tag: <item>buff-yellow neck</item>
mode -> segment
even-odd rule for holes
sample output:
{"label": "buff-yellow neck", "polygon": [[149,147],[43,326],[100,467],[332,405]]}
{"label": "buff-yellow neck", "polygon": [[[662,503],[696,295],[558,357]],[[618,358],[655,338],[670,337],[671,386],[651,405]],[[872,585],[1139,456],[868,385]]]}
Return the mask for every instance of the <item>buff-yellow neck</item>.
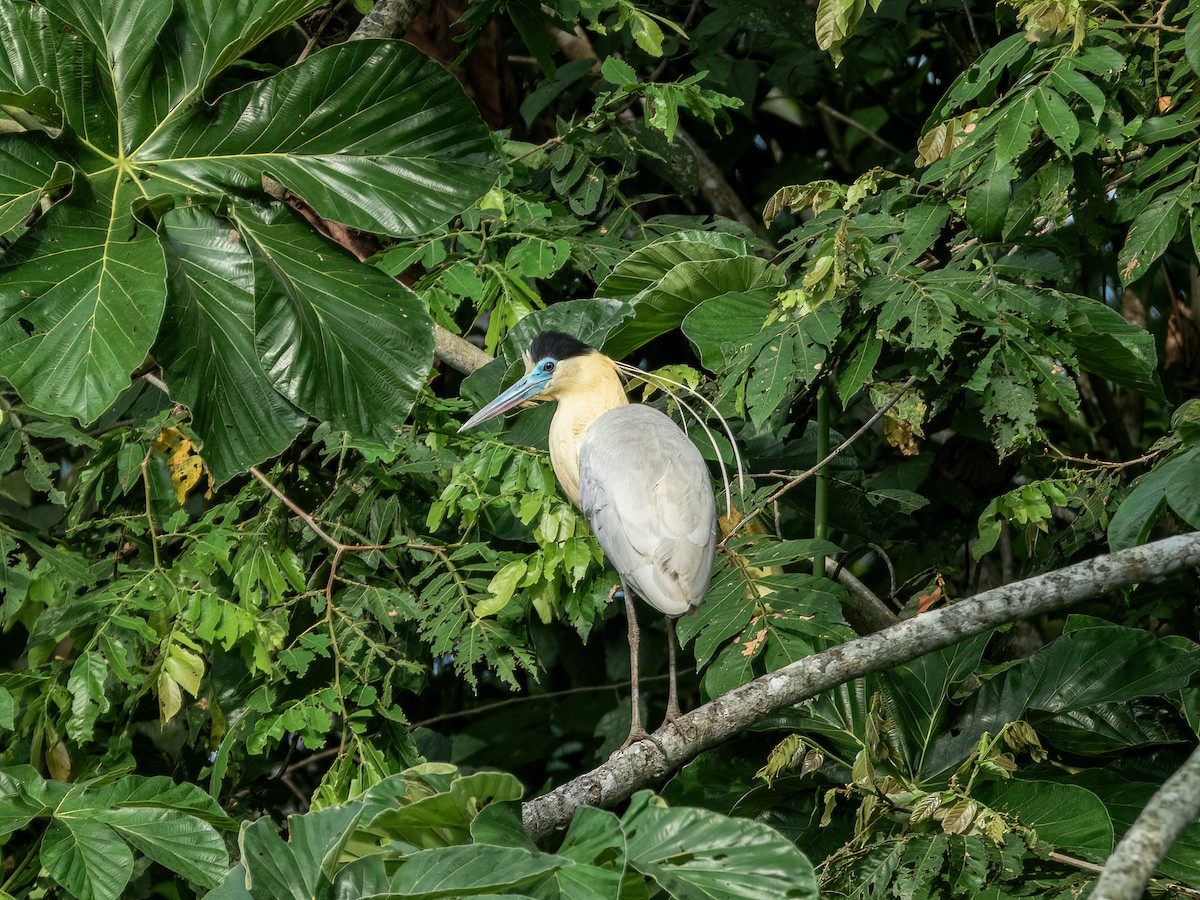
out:
{"label": "buff-yellow neck", "polygon": [[628,401],[614,362],[603,354],[595,351],[561,361],[545,393],[559,402],[549,430],[549,447],[554,471],[565,493],[577,507],[580,501],[579,482],[579,449],[586,432],[599,416],[619,406],[627,405]]}

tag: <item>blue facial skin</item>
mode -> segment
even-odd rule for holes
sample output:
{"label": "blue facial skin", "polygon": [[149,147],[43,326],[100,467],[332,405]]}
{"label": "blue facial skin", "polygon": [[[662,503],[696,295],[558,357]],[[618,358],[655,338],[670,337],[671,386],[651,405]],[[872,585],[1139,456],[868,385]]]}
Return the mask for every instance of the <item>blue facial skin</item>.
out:
{"label": "blue facial skin", "polygon": [[549,356],[540,360],[531,371],[479,411],[460,427],[460,432],[497,416],[518,405],[544,392],[552,378],[558,362]]}

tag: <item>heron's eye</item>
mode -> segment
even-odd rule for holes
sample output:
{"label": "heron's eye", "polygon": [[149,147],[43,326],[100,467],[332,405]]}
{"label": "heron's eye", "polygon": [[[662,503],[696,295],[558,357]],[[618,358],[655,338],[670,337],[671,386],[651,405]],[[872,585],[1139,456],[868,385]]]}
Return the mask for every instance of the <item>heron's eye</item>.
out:
{"label": "heron's eye", "polygon": [[542,371],[546,373],[554,372],[555,367],[555,363],[551,360],[546,360],[542,365]]}

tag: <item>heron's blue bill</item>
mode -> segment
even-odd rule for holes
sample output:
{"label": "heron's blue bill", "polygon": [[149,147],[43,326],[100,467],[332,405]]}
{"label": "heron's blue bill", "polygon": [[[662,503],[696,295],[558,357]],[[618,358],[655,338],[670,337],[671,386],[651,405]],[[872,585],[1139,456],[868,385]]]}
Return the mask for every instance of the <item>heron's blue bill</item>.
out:
{"label": "heron's blue bill", "polygon": [[522,378],[467,420],[460,428],[460,432],[495,417],[524,402],[530,400],[543,392],[550,379],[550,374],[536,369]]}

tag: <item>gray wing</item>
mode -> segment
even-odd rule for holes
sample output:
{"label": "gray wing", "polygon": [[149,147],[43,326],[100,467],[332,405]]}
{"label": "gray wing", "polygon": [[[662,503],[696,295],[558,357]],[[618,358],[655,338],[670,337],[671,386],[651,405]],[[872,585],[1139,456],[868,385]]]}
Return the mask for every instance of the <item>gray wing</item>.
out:
{"label": "gray wing", "polygon": [[654,407],[631,405],[616,408],[600,416],[589,428],[580,447],[580,505],[599,542],[627,586],[662,613],[676,617],[701,604],[710,580],[716,540],[716,512],[709,472],[697,448],[672,420]]}

